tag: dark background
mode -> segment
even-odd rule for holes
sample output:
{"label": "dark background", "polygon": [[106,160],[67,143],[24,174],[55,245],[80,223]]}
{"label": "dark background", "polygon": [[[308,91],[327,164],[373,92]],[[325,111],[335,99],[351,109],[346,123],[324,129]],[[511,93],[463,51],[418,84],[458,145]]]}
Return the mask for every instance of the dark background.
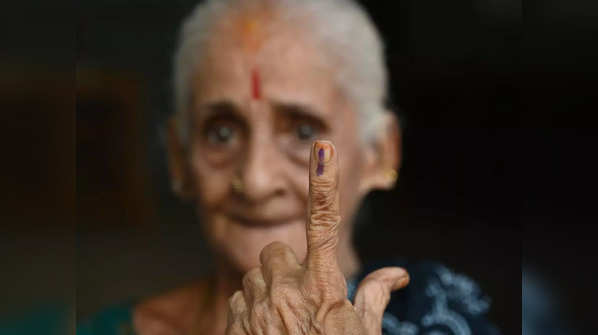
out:
{"label": "dark background", "polygon": [[[396,190],[371,194],[364,204],[356,236],[361,257],[366,261],[391,255],[440,261],[476,280],[493,301],[490,317],[507,334],[520,333],[522,248],[532,256],[546,256],[540,267],[560,279],[575,269],[576,253],[562,241],[572,237],[578,246],[588,239],[582,224],[595,222],[590,208],[595,199],[572,197],[596,186],[595,179],[580,177],[595,170],[589,161],[596,149],[590,144],[596,135],[593,123],[586,121],[587,97],[595,96],[596,85],[590,80],[596,69],[596,52],[588,47],[592,40],[591,2],[566,8],[553,1],[530,2],[489,0],[463,1],[402,0],[398,1],[371,1],[365,5],[384,37],[391,78],[391,99],[403,122],[403,165]],[[171,196],[160,130],[172,110],[170,73],[172,54],[180,21],[194,7],[195,1],[123,1],[109,0],[81,3],[76,31],[77,83],[76,117],[77,219],[77,310],[79,318],[124,299],[144,297],[184,283],[210,271],[210,259],[191,208]],[[574,314],[584,310],[582,296],[567,291]]]}

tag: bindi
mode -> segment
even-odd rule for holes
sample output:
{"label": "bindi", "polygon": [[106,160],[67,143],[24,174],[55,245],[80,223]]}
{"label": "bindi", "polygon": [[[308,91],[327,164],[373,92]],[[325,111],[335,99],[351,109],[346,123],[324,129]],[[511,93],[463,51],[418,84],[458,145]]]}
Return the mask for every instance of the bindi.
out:
{"label": "bindi", "polygon": [[261,99],[261,86],[259,74],[256,69],[253,69],[251,75],[251,86],[252,98],[257,100]]}

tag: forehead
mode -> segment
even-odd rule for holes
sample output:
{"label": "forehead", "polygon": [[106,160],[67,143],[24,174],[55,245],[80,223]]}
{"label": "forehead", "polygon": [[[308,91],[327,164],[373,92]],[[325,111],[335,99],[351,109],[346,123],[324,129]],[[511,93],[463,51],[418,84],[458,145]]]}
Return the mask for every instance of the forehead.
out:
{"label": "forehead", "polygon": [[334,80],[335,69],[329,63],[322,50],[304,34],[300,34],[297,29],[271,30],[268,34],[255,21],[240,25],[248,30],[222,30],[212,35],[201,55],[193,77],[193,86],[195,98],[199,100],[209,100],[223,98],[228,98],[232,95],[241,100],[244,95],[248,95],[251,75],[252,71],[257,71],[266,99],[268,96],[281,99],[310,100],[335,99],[339,93]]}

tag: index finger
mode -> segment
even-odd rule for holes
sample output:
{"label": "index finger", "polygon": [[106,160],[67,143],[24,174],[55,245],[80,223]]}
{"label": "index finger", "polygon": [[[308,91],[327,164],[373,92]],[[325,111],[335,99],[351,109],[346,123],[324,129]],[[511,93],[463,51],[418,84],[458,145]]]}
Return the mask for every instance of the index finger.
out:
{"label": "index finger", "polygon": [[313,149],[310,156],[308,213],[307,232],[307,267],[313,270],[325,272],[338,269],[337,256],[338,231],[341,220],[339,211],[338,172],[338,155],[333,144],[328,141],[319,140],[314,142]]}

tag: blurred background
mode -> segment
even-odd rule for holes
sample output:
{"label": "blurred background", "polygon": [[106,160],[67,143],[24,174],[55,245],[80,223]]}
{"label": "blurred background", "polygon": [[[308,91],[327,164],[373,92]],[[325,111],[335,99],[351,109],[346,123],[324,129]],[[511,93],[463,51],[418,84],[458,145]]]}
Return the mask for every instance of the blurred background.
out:
{"label": "blurred background", "polygon": [[[568,243],[586,246],[585,224],[594,222],[595,214],[578,210],[595,203],[595,197],[579,199],[566,196],[593,188],[595,179],[582,178],[580,173],[596,171],[589,162],[571,165],[574,160],[596,153],[590,142],[597,136],[592,123],[579,124],[585,115],[575,111],[590,104],[578,96],[595,96],[596,87],[587,74],[595,73],[597,52],[589,47],[593,37],[592,1],[566,8],[554,1],[475,0],[465,1],[402,0],[364,3],[384,37],[391,78],[391,99],[403,123],[403,165],[395,191],[371,194],[359,216],[369,223],[359,224],[355,239],[364,262],[391,255],[438,261],[475,279],[492,299],[490,317],[507,335],[521,332],[521,283],[522,249],[540,272],[559,283],[584,265]],[[191,206],[179,202],[171,193],[165,161],[162,127],[172,111],[171,58],[181,20],[189,13],[197,1],[106,0],[80,2],[76,31],[76,128],[77,316],[83,318],[106,306],[124,300],[144,297],[187,282],[210,271],[211,261]],[[562,291],[574,316],[585,313],[583,294],[563,287]]]}

